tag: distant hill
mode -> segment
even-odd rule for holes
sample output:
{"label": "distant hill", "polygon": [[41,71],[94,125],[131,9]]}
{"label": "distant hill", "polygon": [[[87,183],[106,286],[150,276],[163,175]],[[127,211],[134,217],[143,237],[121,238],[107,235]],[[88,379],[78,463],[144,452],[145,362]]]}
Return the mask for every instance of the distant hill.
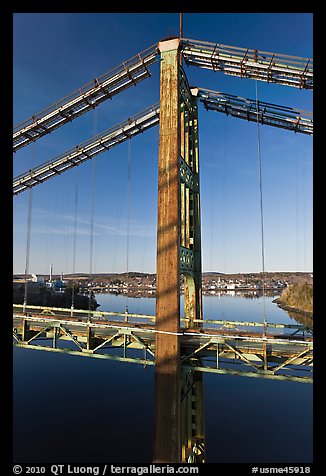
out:
{"label": "distant hill", "polygon": [[[63,275],[63,279],[72,279],[72,278],[84,280],[91,278],[91,280],[117,278],[155,278],[156,273],[150,273],[134,271],[130,271],[128,272],[123,272],[119,273],[115,272],[99,273],[92,273],[90,277],[90,273],[69,273]],[[301,283],[305,282],[312,283],[313,279],[311,272],[265,272],[265,279],[281,280],[285,280],[291,283]],[[202,273],[203,280],[207,281],[208,279],[223,276],[229,279],[238,279],[261,280],[262,276],[262,272],[244,273],[226,273],[214,271],[206,271]],[[24,279],[25,275],[23,274],[14,274],[13,279],[19,280]],[[47,274],[41,274],[35,273],[37,275],[46,279],[50,276]],[[56,279],[60,278],[60,274],[54,274],[52,279]],[[33,277],[29,273],[28,278]]]}
{"label": "distant hill", "polygon": [[205,276],[221,276],[226,274],[221,272],[216,272],[210,271],[212,272],[203,272],[202,275]]}

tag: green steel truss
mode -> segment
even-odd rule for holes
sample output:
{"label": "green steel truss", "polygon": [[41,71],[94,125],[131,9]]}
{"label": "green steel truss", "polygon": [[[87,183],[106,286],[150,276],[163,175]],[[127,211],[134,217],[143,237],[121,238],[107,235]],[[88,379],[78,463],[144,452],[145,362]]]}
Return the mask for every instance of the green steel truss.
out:
{"label": "green steel truss", "polygon": [[[263,332],[252,331],[254,323],[244,323],[243,330],[239,330],[239,326],[231,327],[232,321],[203,321],[203,327],[197,331],[183,326],[180,330],[181,356],[182,370],[192,370],[204,373],[229,374],[247,377],[313,383],[313,340],[304,326],[267,324],[267,337],[263,338]],[[92,312],[75,310],[72,318],[70,309],[28,306],[23,314],[23,305],[14,305],[13,320],[13,344],[18,347],[40,350],[58,352],[104,359],[116,360],[144,365],[155,365],[155,316],[137,314]],[[263,352],[266,345],[267,351]]]}

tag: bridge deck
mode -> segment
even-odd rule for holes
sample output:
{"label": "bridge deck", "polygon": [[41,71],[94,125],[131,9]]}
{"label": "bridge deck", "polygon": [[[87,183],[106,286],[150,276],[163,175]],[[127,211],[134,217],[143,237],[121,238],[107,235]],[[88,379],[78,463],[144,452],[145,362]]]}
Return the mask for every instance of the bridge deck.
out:
{"label": "bridge deck", "polygon": [[[252,377],[260,377],[312,383],[313,339],[302,326],[282,326],[296,329],[297,334],[268,330],[265,336],[250,325],[243,329],[239,330],[239,324],[231,321],[220,321],[228,324],[207,328],[207,322],[203,321],[203,326],[193,328],[181,327],[177,334],[180,338],[181,360],[184,369],[192,369],[205,372],[228,373]],[[71,316],[71,311],[67,309],[43,308],[36,306],[28,306],[28,312],[22,312],[22,306],[15,305],[13,316],[14,344],[19,347],[60,352],[139,363],[145,365],[155,365],[155,342],[158,331],[154,323],[155,316],[137,314],[107,313],[112,316],[103,317],[103,313],[83,311],[74,311],[78,316]]]}

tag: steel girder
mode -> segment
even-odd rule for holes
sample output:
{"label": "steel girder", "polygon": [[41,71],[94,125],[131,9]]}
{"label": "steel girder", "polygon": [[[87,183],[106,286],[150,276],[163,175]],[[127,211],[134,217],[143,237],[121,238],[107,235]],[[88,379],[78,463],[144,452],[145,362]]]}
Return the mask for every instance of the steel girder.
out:
{"label": "steel girder", "polygon": [[[16,195],[72,168],[99,154],[152,127],[159,123],[159,104],[155,104],[123,122],[84,142],[56,157],[14,178],[13,183],[13,194]],[[206,108],[242,119],[257,122],[271,126],[287,129],[296,132],[313,135],[313,121],[311,113],[292,108],[280,106],[263,102],[259,102],[257,119],[256,105],[254,100],[234,96],[219,92],[195,88],[199,99]],[[182,185],[182,204],[187,197],[185,190],[197,194],[199,190],[199,183],[198,174],[193,174],[192,170],[184,159],[180,155],[180,178]],[[191,272],[194,260],[192,250],[181,245],[180,250],[180,261],[181,269]],[[185,111],[183,120],[188,134],[189,128],[187,111]],[[189,104],[189,99],[184,95],[185,104]]]}
{"label": "steel girder", "polygon": [[133,85],[137,84],[145,78],[150,77],[150,73],[148,67],[157,61],[158,55],[157,46],[153,45],[146,50],[125,62],[84,86],[68,96],[55,103],[45,110],[35,115],[14,127],[13,136],[13,152],[33,142],[79,116],[91,110],[104,101],[109,99]]}
{"label": "steel girder", "polygon": [[[313,355],[313,338],[295,338],[284,335],[263,338],[262,334],[227,334],[221,329],[203,329],[198,333],[193,329],[181,328],[179,333],[181,349],[181,368],[201,372],[237,375],[241,376],[312,383]],[[68,309],[66,315],[34,315],[14,314],[13,327],[14,344],[23,347],[83,354],[87,353],[95,357],[121,360],[143,364],[154,365],[155,351],[155,336],[158,331],[152,324],[134,324],[120,320],[105,321],[86,317],[82,321],[81,316],[72,318]],[[58,347],[58,341],[63,342],[72,342],[77,349]],[[111,354],[112,349],[122,348],[123,355]],[[128,349],[133,349],[132,353],[138,354],[132,356]],[[139,351],[144,355],[139,358]],[[50,345],[46,345],[45,338]]]}
{"label": "steel girder", "polygon": [[22,174],[14,179],[13,186],[14,196],[25,190],[45,181],[70,169],[119,144],[150,128],[159,123],[159,104],[156,104],[121,123],[86,141],[72,149],[49,161],[39,166],[34,168],[27,173]]}
{"label": "steel girder", "polygon": [[182,39],[182,54],[187,65],[195,66],[221,72],[242,78],[248,78],[305,89],[313,89],[313,63],[312,59],[267,52],[219,44],[197,40],[187,39]]}
{"label": "steel girder", "polygon": [[220,92],[204,89],[199,89],[198,96],[200,100],[204,105],[207,110],[211,110],[249,121],[273,126],[304,134],[313,135],[313,122],[312,113],[297,109],[241,97]]}
{"label": "steel girder", "polygon": [[[14,127],[13,134],[13,150],[15,151],[33,142],[79,116],[93,109],[101,103],[150,76],[148,67],[158,60],[159,53],[157,44],[152,46],[110,71],[95,79],[68,96],[58,101],[49,107]],[[222,71],[226,74],[255,79],[309,89],[313,89],[313,63],[311,59],[279,54],[212,43],[195,40],[182,39],[182,53],[187,65],[193,65],[218,71]]]}

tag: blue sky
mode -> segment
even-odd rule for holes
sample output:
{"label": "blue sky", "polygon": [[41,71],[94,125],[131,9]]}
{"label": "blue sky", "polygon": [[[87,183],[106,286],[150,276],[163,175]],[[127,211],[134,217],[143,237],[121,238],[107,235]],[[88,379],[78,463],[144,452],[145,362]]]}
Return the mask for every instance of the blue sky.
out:
{"label": "blue sky", "polygon": [[[48,273],[51,263],[55,273],[85,272],[89,273],[134,271],[155,272],[156,251],[158,126],[80,166],[33,188],[32,197],[32,228],[30,248],[29,273]],[[18,13],[13,15],[13,105],[14,125],[37,113],[167,36],[178,35],[179,13]],[[206,110],[199,105],[199,126],[203,271],[238,272],[258,272],[262,271],[257,142],[257,125]],[[264,125],[260,126],[265,236],[265,271],[312,271],[312,175],[313,153],[312,137]],[[312,14],[302,13],[185,13],[184,18],[184,37],[228,45],[311,58],[313,37]],[[13,170],[15,176],[58,155],[159,101],[159,63],[150,68],[152,76],[36,142],[16,152],[13,159]],[[254,80],[236,78],[189,66],[186,71],[190,85],[255,99],[256,85]],[[25,267],[29,191],[14,197],[13,273],[23,273]],[[313,106],[312,91],[258,82],[258,95],[260,100],[310,111]],[[93,259],[90,266],[92,204],[94,204]],[[130,188],[128,193],[128,157],[130,161]],[[78,189],[77,214],[75,214],[75,193]],[[76,253],[75,270],[73,264],[73,249]],[[75,218],[77,234],[74,248]],[[129,240],[129,256],[127,264],[127,244]]]}

